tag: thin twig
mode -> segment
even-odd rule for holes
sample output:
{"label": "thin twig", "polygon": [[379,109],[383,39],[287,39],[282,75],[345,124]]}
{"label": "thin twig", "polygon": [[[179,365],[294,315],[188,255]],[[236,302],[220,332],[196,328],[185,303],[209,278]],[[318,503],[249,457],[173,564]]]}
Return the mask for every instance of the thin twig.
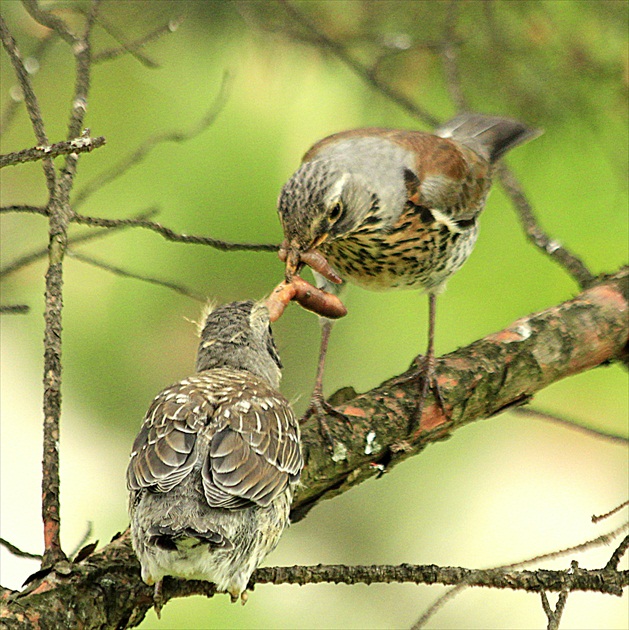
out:
{"label": "thin twig", "polygon": [[28,213],[39,214],[47,217],[47,208],[43,206],[34,206],[22,204],[15,205],[6,206],[0,207],[0,214],[17,213]]}
{"label": "thin twig", "polygon": [[44,10],[40,8],[37,0],[22,0],[23,5],[31,17],[40,24],[54,31],[65,41],[72,46],[79,40],[69,29],[67,25],[63,20],[52,13]]}
{"label": "thin twig", "polygon": [[[73,212],[69,204],[69,197],[74,181],[79,156],[73,153],[66,155],[65,166],[49,203],[49,248],[45,295],[44,372],[44,414],[42,480],[42,517],[44,525],[44,555],[41,566],[48,567],[67,558],[61,547],[60,534],[59,459],[59,429],[61,413],[61,374],[63,286],[63,262],[68,240],[67,231]],[[76,63],[76,73],[75,88],[68,130],[68,140],[73,139],[80,135],[87,106],[87,97],[90,83],[91,31],[100,1],[93,0],[81,39],[76,39],[72,48]],[[55,30],[63,33],[61,25],[53,20]]]}
{"label": "thin twig", "polygon": [[376,76],[372,70],[353,57],[341,43],[333,40],[317,27],[313,22],[286,0],[279,0],[289,16],[309,32],[313,37],[314,44],[332,53],[366,83],[376,89],[390,100],[433,128],[439,124],[439,120],[426,110],[420,107],[409,98]]}
{"label": "thin twig", "polygon": [[567,599],[568,591],[562,591],[559,595],[555,610],[553,611],[549,603],[545,590],[541,590],[540,593],[543,609],[548,619],[547,630],[558,630],[560,621]]}
{"label": "thin twig", "polygon": [[30,306],[23,304],[16,304],[14,305],[0,305],[0,314],[27,314],[30,310]]}
{"label": "thin twig", "polygon": [[92,535],[93,531],[93,522],[88,520],[87,524],[86,529],[83,535],[69,555],[70,558],[74,558],[81,549]]}
{"label": "thin twig", "polygon": [[[2,117],[0,123],[0,136],[5,135],[10,128],[20,105],[22,103],[22,99],[11,98],[2,113]],[[52,31],[43,34],[42,38],[32,52],[28,57],[37,60],[37,63],[40,65],[51,45],[56,40],[52,36]]]}
{"label": "thin twig", "polygon": [[511,412],[517,415],[536,417],[544,420],[548,420],[576,431],[581,432],[590,436],[604,439],[621,444],[626,446],[629,442],[629,437],[624,436],[597,428],[585,425],[578,421],[553,414],[533,408],[528,407],[515,407],[509,410]]}
{"label": "thin twig", "polygon": [[135,279],[167,288],[187,297],[203,303],[207,302],[207,298],[193,291],[182,285],[153,277],[128,271],[122,268],[98,260],[94,258],[68,249],[66,253],[77,260],[94,266],[114,274],[122,277]]}
{"label": "thin twig", "polygon": [[22,550],[17,547],[5,539],[0,537],[0,545],[5,547],[9,552],[18,557],[33,559],[40,559],[43,557],[39,554],[35,554],[28,552]]}
{"label": "thin twig", "polygon": [[[48,247],[44,247],[23,256],[6,265],[0,272],[0,279],[2,279],[34,262],[43,258],[48,254]],[[90,230],[74,237],[68,238],[67,245],[73,245],[105,237],[115,233],[116,230],[124,229],[131,226],[123,223],[122,224],[111,226],[107,229],[95,231]],[[135,220],[144,220],[158,213],[158,208],[151,208],[135,216]]]}
{"label": "thin twig", "polygon": [[231,73],[225,72],[218,94],[211,106],[202,119],[187,131],[172,131],[158,134],[146,140],[129,156],[82,187],[73,198],[73,207],[77,209],[93,194],[105,186],[126,173],[130,168],[142,162],[153,149],[158,145],[165,142],[184,142],[200,134],[213,123],[227,102],[232,78]]}
{"label": "thin twig", "polygon": [[137,219],[107,219],[76,214],[73,218],[74,222],[95,227],[115,228],[120,227],[136,227],[148,229],[158,233],[167,240],[176,242],[205,245],[224,251],[266,251],[273,252],[279,249],[278,244],[235,243],[207,237],[176,233],[172,230],[156,222]]}
{"label": "thin twig", "polygon": [[458,111],[470,110],[462,88],[461,76],[457,51],[459,44],[456,34],[456,28],[459,11],[461,5],[460,0],[451,0],[446,12],[446,19],[441,47],[441,54],[446,86],[450,94],[450,96]]}
{"label": "thin twig", "polygon": [[[27,111],[32,124],[36,139],[39,145],[46,146],[50,144],[44,127],[38,100],[32,87],[29,75],[23,63],[21,54],[1,14],[0,17],[0,39],[10,59],[23,94]],[[42,163],[49,194],[53,194],[56,183],[56,176],[53,161],[49,158],[45,158]]]}
{"label": "thin twig", "polygon": [[72,153],[80,153],[89,152],[104,145],[106,140],[102,136],[94,138],[88,136],[76,138],[72,140],[59,142],[52,145],[44,146],[38,146],[20,151],[3,155],[0,155],[0,168],[40,160],[46,157],[51,158]]}
{"label": "thin twig", "polygon": [[149,43],[165,35],[176,31],[181,24],[184,18],[182,16],[158,27],[149,33],[131,42],[125,42],[122,34],[118,32],[113,25],[105,23],[101,16],[99,23],[106,31],[121,43],[119,47],[107,49],[98,53],[93,56],[93,63],[99,63],[112,60],[129,53],[137,59],[147,67],[152,68],[158,68],[159,64],[139,52],[145,46]]}
{"label": "thin twig", "polygon": [[594,282],[595,278],[580,259],[574,254],[564,247],[556,240],[549,237],[541,228],[519,182],[513,173],[504,163],[500,163],[496,169],[505,191],[516,208],[523,228],[528,238],[533,244],[558,263],[571,275],[581,288],[587,288]]}
{"label": "thin twig", "polygon": [[623,556],[626,552],[629,547],[629,535],[627,535],[619,545],[613,553],[609,561],[605,565],[604,569],[617,569],[619,563]]}
{"label": "thin twig", "polygon": [[[556,551],[543,554],[521,561],[509,564],[494,567],[495,570],[510,571],[521,569],[532,564],[538,564],[543,561],[555,559],[576,553],[579,553],[597,547],[610,544],[618,536],[629,529],[629,521],[619,527],[605,534],[571,547]],[[471,585],[466,582],[459,584],[436,599],[426,611],[421,616],[413,626],[411,630],[418,630],[424,627],[427,622],[448,602],[461,592]]]}
{"label": "thin twig", "polygon": [[629,505],[629,499],[608,512],[601,515],[593,515],[591,519],[594,524],[609,517],[615,514],[623,508]]}

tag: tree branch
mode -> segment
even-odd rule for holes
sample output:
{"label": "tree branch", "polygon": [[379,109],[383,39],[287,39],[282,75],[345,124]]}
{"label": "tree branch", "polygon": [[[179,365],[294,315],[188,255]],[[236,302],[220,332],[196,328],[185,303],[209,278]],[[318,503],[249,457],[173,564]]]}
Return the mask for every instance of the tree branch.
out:
{"label": "tree branch", "polygon": [[[468,423],[492,416],[528,401],[536,393],[554,382],[624,356],[629,338],[629,268],[624,268],[568,302],[520,319],[507,328],[437,360],[438,381],[448,418],[432,398],[427,399],[418,430],[411,435],[406,435],[406,428],[415,410],[416,382],[412,380],[413,367],[406,373],[336,407],[351,419],[352,428],[328,418],[334,439],[342,448],[334,458],[330,457],[320,434],[316,417],[311,419],[302,427],[302,439],[308,464],[304,472],[291,519],[300,521],[310,508],[323,498],[331,498],[377,473],[371,463],[380,463],[388,469],[424,448],[429,443],[448,438],[454,430]],[[367,435],[373,431],[376,435],[371,449],[367,449]]]}
{"label": "tree branch", "polygon": [[[461,426],[496,414],[525,400],[555,381],[622,356],[629,338],[629,269],[623,269],[569,301],[517,321],[507,328],[437,360],[438,377],[449,420],[428,400],[416,433],[406,436],[408,421],[415,410],[416,387],[404,374],[342,404],[339,409],[353,419],[353,430],[330,422],[335,439],[346,447],[345,458],[333,461],[320,435],[315,417],[302,428],[307,462],[293,507],[293,521],[299,521],[318,501],[340,494],[375,474],[371,461],[386,462],[388,470],[403,459],[419,452],[429,443],[444,439]],[[13,593],[4,600],[9,614],[27,621],[28,615],[43,614],[52,622],[72,610],[82,627],[129,627],[138,624],[152,604],[152,590],[142,583],[127,532],[108,545],[77,564],[61,563],[58,569],[36,579],[25,593]],[[396,581],[402,577],[419,582],[521,589],[535,591],[591,590],[619,595],[629,580],[629,571],[619,572],[609,566],[600,570],[548,571],[519,571],[520,563],[487,570],[429,566],[373,567],[310,567],[257,569],[251,583],[277,581],[296,583],[327,581]],[[214,585],[204,582],[165,580],[164,599],[196,593],[212,596]],[[573,548],[527,560],[525,564],[609,542],[608,534]],[[366,436],[369,431],[377,431],[372,455],[365,455]],[[623,544],[616,555],[624,553]]]}
{"label": "tree branch", "polygon": [[160,65],[141,53],[141,49],[149,43],[167,34],[175,32],[183,21],[183,17],[170,20],[166,24],[162,25],[145,35],[133,41],[129,42],[124,42],[124,35],[118,31],[115,27],[104,20],[101,15],[98,21],[99,25],[113,37],[121,43],[119,47],[107,49],[93,55],[92,59],[93,63],[99,63],[112,60],[126,54],[130,54],[147,67],[152,68],[156,68]]}
{"label": "tree branch", "polygon": [[347,50],[344,45],[332,39],[322,31],[306,16],[286,0],[278,0],[292,20],[301,26],[311,35],[316,46],[333,54],[348,67],[367,84],[373,87],[391,101],[404,109],[412,115],[423,121],[433,128],[439,124],[439,120],[426,110],[419,106],[409,98],[384,81],[380,80],[371,69],[352,56]]}
{"label": "tree branch", "polygon": [[[0,39],[10,59],[23,94],[26,107],[38,143],[42,146],[50,145],[44,126],[38,101],[34,91],[27,71],[22,61],[22,57],[15,41],[8,28],[1,14],[0,17]],[[52,159],[45,157],[43,161],[43,168],[46,179],[49,194],[53,193],[56,182],[56,176]]]}
{"label": "tree branch", "polygon": [[525,233],[530,242],[559,264],[571,275],[581,288],[585,288],[591,285],[595,278],[580,259],[566,248],[557,240],[551,238],[540,227],[534,214],[532,207],[528,201],[521,186],[513,173],[505,164],[500,163],[497,170],[501,183],[516,209]]}
{"label": "tree branch", "polygon": [[17,152],[0,155],[0,168],[17,164],[40,160],[46,157],[50,158],[54,158],[60,155],[89,152],[104,145],[106,140],[102,136],[94,138],[82,136],[72,140],[59,142],[52,145],[38,146]]}
{"label": "tree branch", "polygon": [[[48,205],[49,217],[49,237],[48,268],[46,272],[44,351],[44,396],[43,407],[44,413],[42,479],[42,517],[44,525],[44,552],[42,566],[46,567],[67,559],[61,548],[60,537],[59,456],[59,428],[61,412],[61,373],[63,286],[63,262],[68,240],[67,232],[72,213],[69,203],[70,192],[72,188],[79,156],[73,153],[66,156],[66,161]],[[99,1],[93,0],[82,38],[76,41],[73,47],[77,67],[74,98],[68,129],[69,140],[79,136],[86,110],[90,75],[90,34]],[[29,2],[33,11],[37,8],[36,2]]]}

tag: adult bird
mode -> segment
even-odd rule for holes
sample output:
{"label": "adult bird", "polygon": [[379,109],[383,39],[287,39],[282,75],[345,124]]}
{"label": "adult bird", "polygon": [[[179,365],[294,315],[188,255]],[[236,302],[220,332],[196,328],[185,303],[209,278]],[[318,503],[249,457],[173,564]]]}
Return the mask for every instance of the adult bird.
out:
{"label": "adult bird", "polygon": [[[313,266],[318,286],[338,294],[341,279],[371,290],[419,289],[429,295],[428,346],[425,356],[418,360],[417,378],[420,382],[416,418],[420,417],[428,389],[432,389],[443,407],[436,381],[434,362],[434,346],[436,299],[449,277],[459,269],[470,255],[478,235],[478,219],[489,193],[496,161],[510,149],[534,138],[542,132],[513,119],[475,114],[461,114],[437,129],[434,134],[419,131],[376,128],[362,128],[334,134],[319,141],[306,152],[301,165],[284,186],[279,197],[278,210],[285,237],[279,255],[286,263],[287,281],[305,264]],[[336,412],[323,400],[322,385],[325,357],[332,324],[331,320],[323,320],[321,347],[313,397],[308,411]],[[321,254],[328,261],[321,263]]]}

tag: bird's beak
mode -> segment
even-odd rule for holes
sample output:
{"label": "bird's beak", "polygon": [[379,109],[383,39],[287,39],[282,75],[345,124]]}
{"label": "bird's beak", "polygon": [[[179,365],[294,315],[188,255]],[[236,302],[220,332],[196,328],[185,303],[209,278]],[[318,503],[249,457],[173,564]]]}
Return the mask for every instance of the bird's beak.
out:
{"label": "bird's beak", "polygon": [[281,245],[278,253],[279,257],[286,265],[285,277],[287,282],[291,282],[293,277],[297,275],[303,265],[307,265],[330,281],[335,284],[341,284],[343,281],[336,271],[332,268],[325,257],[315,247],[325,241],[328,235],[319,238],[310,248],[305,251],[300,250],[297,245],[293,243],[289,244],[286,240]]}
{"label": "bird's beak", "polygon": [[301,260],[300,250],[295,243],[289,244],[287,240],[284,240],[279,249],[278,254],[281,261],[285,263],[285,277],[287,282],[291,282],[293,276],[297,275],[304,263]]}

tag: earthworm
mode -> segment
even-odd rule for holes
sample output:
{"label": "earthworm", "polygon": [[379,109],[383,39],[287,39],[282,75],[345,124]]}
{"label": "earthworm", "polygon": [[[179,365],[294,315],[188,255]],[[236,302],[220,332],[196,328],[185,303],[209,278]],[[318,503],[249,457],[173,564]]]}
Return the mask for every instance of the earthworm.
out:
{"label": "earthworm", "polygon": [[[330,265],[325,256],[315,249],[311,249],[303,252],[298,252],[298,261],[307,265],[333,283],[340,284],[344,281]],[[286,262],[289,257],[289,249],[285,240],[280,247],[278,254],[281,261]],[[298,267],[294,263],[290,266]],[[290,270],[294,272],[296,270]]]}
{"label": "earthworm", "polygon": [[277,286],[266,301],[269,312],[270,321],[274,322],[281,316],[289,302],[293,300],[297,302],[304,308],[324,317],[336,319],[347,315],[347,310],[338,297],[315,287],[298,276],[294,276],[291,282],[284,281]]}

